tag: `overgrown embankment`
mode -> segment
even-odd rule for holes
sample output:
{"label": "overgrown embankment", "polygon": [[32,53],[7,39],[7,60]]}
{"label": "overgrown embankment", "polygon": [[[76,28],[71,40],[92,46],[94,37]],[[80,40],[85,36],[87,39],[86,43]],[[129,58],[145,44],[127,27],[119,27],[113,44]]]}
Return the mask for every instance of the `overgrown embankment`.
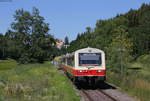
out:
{"label": "overgrown embankment", "polygon": [[121,77],[119,73],[116,73],[108,71],[108,78],[107,76],[108,81],[120,87],[121,89],[122,90],[128,93],[133,96],[137,97],[141,101],[149,101],[150,97],[150,55],[145,55],[141,56],[134,62],[130,64],[130,68],[128,68],[127,73],[126,73],[123,75]]}
{"label": "overgrown embankment", "polygon": [[18,101],[62,101],[79,101],[79,96],[76,94],[74,89],[73,88],[73,87],[68,80],[68,79],[63,76],[61,76],[55,68],[50,63],[38,64],[34,64],[18,65],[15,61],[11,60],[7,60],[3,61],[0,61],[0,100],[5,101],[5,100]]}

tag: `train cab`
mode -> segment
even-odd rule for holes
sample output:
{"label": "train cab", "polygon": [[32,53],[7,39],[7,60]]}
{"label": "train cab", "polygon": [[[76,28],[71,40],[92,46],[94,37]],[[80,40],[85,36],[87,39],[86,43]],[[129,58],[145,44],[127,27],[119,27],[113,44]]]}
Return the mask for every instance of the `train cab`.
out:
{"label": "train cab", "polygon": [[64,55],[62,58],[62,66],[66,72],[69,76],[70,77],[74,80],[79,82],[80,81],[82,80],[90,82],[103,81],[105,80],[106,76],[105,59],[105,53],[101,50],[94,48],[93,48],[87,47],[89,48],[85,48],[77,50],[75,52],[68,54]]}

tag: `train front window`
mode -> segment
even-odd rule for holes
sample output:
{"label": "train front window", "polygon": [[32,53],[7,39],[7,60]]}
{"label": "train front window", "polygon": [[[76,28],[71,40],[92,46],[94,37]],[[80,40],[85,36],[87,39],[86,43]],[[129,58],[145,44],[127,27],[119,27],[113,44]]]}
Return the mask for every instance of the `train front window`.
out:
{"label": "train front window", "polygon": [[100,66],[102,62],[101,61],[101,54],[99,53],[79,53],[79,66],[89,65]]}

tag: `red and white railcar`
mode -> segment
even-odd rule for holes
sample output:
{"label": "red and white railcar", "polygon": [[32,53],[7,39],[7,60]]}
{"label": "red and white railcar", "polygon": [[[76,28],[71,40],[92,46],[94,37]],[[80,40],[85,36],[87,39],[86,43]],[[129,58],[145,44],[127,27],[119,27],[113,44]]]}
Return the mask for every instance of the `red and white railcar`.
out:
{"label": "red and white railcar", "polygon": [[90,83],[93,82],[95,83],[97,81],[104,81],[106,77],[106,73],[105,60],[105,55],[104,51],[94,48],[91,48],[90,47],[86,48],[80,49],[70,54],[65,54],[67,55],[62,56],[62,61],[61,65],[64,69],[70,78],[71,77],[75,82],[79,82],[80,80],[84,80]]}

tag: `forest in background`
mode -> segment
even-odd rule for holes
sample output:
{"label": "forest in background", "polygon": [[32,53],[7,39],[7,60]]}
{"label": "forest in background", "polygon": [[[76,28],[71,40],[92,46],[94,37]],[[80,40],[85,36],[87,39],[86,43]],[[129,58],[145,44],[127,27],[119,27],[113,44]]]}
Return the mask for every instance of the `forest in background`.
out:
{"label": "forest in background", "polygon": [[117,69],[116,67],[123,67],[125,68],[129,62],[136,60],[139,56],[146,54],[149,54],[150,50],[150,5],[148,4],[142,4],[142,6],[137,10],[132,9],[128,12],[125,14],[119,14],[115,17],[110,19],[104,20],[98,20],[96,24],[96,27],[93,29],[89,27],[86,28],[86,32],[80,33],[77,36],[76,40],[75,40],[70,43],[70,47],[68,48],[68,52],[72,52],[78,49],[88,47],[98,48],[105,51],[106,52],[107,66],[108,67],[114,71],[120,71],[120,69],[119,68]]}
{"label": "forest in background", "polygon": [[[88,47],[98,48],[105,51],[106,53],[107,65],[113,67],[121,65],[122,66],[131,61],[134,60],[140,56],[145,54],[149,54],[150,48],[150,4],[144,4],[137,10],[131,10],[125,14],[119,14],[115,17],[110,19],[104,20],[98,20],[94,29],[87,27],[85,32],[78,34],[76,40],[72,41],[66,51],[64,47],[60,50],[56,48],[55,41],[56,40],[49,32],[50,28],[48,23],[45,22],[44,17],[40,16],[40,12],[37,8],[33,8],[32,12],[25,11],[24,9],[17,10],[13,16],[14,20],[11,24],[10,29],[8,29],[6,33],[0,34],[0,59],[11,58],[17,60],[21,63],[40,62],[47,60],[52,60],[56,56],[67,53],[68,52],[72,52],[78,49],[84,48],[90,46]],[[124,61],[122,62],[116,62],[118,61]]]}
{"label": "forest in background", "polygon": [[121,91],[125,92],[141,101],[149,101],[150,97],[149,95],[150,93],[150,4],[142,4],[142,5],[139,9],[135,10],[132,9],[128,12],[124,14],[119,14],[115,17],[110,19],[104,20],[98,20],[96,24],[96,27],[94,28],[87,27],[85,32],[81,33],[79,33],[76,39],[70,43],[70,47],[67,48],[67,52],[72,52],[78,49],[89,47],[97,48],[105,51],[106,55],[107,80],[105,81],[115,85],[118,86]]}

